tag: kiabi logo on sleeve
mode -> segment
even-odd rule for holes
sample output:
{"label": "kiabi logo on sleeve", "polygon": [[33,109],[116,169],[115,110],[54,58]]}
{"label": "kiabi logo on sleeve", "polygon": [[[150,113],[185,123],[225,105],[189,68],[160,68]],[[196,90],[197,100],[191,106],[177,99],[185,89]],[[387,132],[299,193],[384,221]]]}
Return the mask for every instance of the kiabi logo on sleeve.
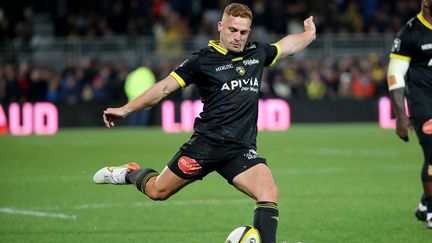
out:
{"label": "kiabi logo on sleeve", "polygon": [[398,52],[400,51],[401,43],[401,39],[397,38],[395,38],[392,46],[391,52]]}

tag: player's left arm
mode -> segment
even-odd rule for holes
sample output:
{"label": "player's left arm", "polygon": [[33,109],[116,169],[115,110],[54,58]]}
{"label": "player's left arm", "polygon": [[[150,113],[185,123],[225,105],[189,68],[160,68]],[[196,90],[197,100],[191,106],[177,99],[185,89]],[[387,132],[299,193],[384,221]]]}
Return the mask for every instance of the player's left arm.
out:
{"label": "player's left arm", "polygon": [[181,88],[181,84],[171,75],[168,75],[166,78],[160,81],[141,94],[133,100],[121,107],[115,108],[109,108],[103,111],[103,118],[105,125],[109,128],[114,126],[114,121],[119,119],[126,118],[130,113],[135,111],[152,107],[157,104],[163,99],[172,93]]}
{"label": "player's left arm", "polygon": [[409,120],[406,114],[404,102],[405,94],[405,77],[407,72],[409,68],[410,63],[408,58],[403,56],[392,54],[390,59],[387,76],[388,86],[392,106],[396,116],[396,133],[401,139],[405,141],[409,141],[409,137],[408,132],[411,127]]}
{"label": "player's left arm", "polygon": [[313,21],[313,15],[303,21],[304,27],[304,32],[299,34],[290,34],[286,36],[277,42],[280,48],[280,53],[281,57],[292,55],[302,50],[307,47],[310,43],[316,39],[316,29],[315,25]]}

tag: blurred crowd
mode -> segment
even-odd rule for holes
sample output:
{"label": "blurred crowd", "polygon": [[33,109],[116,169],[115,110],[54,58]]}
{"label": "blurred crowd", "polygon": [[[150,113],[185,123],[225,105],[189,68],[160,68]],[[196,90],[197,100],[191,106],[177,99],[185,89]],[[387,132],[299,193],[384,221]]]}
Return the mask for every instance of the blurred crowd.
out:
{"label": "blurred crowd", "polygon": [[[85,58],[79,63],[70,61],[67,67],[60,72],[45,66],[30,62],[22,62],[17,65],[6,63],[0,66],[0,99],[1,103],[32,101],[49,101],[59,103],[75,104],[81,102],[127,101],[124,86],[128,74],[137,67],[129,68],[124,62],[117,60],[105,63],[95,59]],[[273,67],[265,71],[263,78],[261,90],[261,96],[265,98],[277,97],[287,99],[329,100],[352,99],[366,99],[378,97],[387,94],[386,74],[387,64],[373,53],[364,58],[347,57],[343,58],[307,59],[300,59],[293,61],[293,58],[282,59]],[[180,62],[158,63],[153,62],[148,66],[159,80],[167,76],[173,69],[179,65]],[[193,85],[173,97],[195,99],[199,97]]]}
{"label": "blurred crowd", "polygon": [[[141,35],[158,36],[163,35],[167,38],[174,38],[189,35],[211,35],[216,33],[216,24],[219,20],[223,9],[230,1],[226,0],[95,0],[91,1],[77,0],[61,0],[57,1],[41,0],[37,1],[22,0],[18,1],[0,1],[0,42],[17,38],[29,42],[39,34],[35,24],[45,21],[52,33],[42,33],[73,38],[80,37],[107,37],[115,35],[127,35],[132,37]],[[319,33],[395,33],[405,22],[419,11],[419,1],[397,0],[390,1],[370,0],[280,0],[239,0],[235,2],[247,3],[254,12],[254,34],[260,36],[264,34],[274,34],[278,35],[302,31],[302,21],[310,15],[314,15]],[[40,13],[45,13],[45,20],[36,17]]]}
{"label": "blurred crowd", "polygon": [[[42,35],[75,39],[84,38],[106,38],[112,36],[140,37],[144,36],[153,37],[157,40],[177,40],[185,36],[206,37],[216,35],[216,25],[220,18],[223,9],[229,1],[225,0],[102,0],[86,1],[82,0],[34,1],[0,1],[0,46],[18,40],[22,43],[30,43]],[[65,68],[58,70],[49,65],[30,60],[8,59],[0,58],[0,102],[5,103],[16,101],[47,101],[72,104],[83,102],[106,101],[110,100],[127,101],[124,85],[128,74],[139,66],[132,66],[121,60],[102,61],[95,57],[82,57],[78,59],[65,60]],[[274,0],[270,1],[258,0],[238,0],[251,6],[254,14],[253,34],[256,39],[268,35],[283,35],[289,33],[297,33],[303,31],[302,20],[310,15],[314,16],[319,35],[330,34],[364,34],[385,33],[394,35],[401,26],[419,11],[419,2],[403,0],[386,1],[374,0]],[[343,58],[330,57],[310,59],[302,58],[296,59],[290,58],[282,60],[273,68],[264,73],[261,91],[263,97],[279,97],[287,99],[331,100],[346,99],[368,99],[387,94],[386,80],[387,57],[381,57],[372,53],[365,57],[348,56]],[[149,67],[159,81],[184,60],[165,60],[165,62],[152,62]],[[197,93],[193,86],[178,94],[184,98],[197,98]]]}

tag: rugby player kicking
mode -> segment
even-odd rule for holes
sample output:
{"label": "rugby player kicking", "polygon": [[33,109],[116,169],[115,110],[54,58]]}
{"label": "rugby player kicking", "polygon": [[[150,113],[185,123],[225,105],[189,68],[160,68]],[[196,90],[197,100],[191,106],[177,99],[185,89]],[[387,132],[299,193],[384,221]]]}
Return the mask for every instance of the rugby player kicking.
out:
{"label": "rugby player kicking", "polygon": [[246,43],[251,30],[252,13],[247,5],[232,3],[225,8],[222,18],[217,27],[220,34],[218,41],[210,41],[207,47],[192,55],[164,79],[157,83],[134,100],[119,108],[108,108],[103,113],[104,124],[109,128],[114,126],[114,121],[126,117],[132,112],[154,106],[171,93],[192,84],[196,85],[203,103],[203,110],[199,117],[195,119],[194,132],[191,137],[179,150],[160,173],[150,168],[141,168],[134,163],[116,167],[104,167],[94,175],[94,183],[125,184],[133,184],[140,191],[153,200],[165,200],[188,184],[201,179],[211,172],[216,171],[238,190],[246,194],[256,201],[253,224],[258,230],[264,243],[275,243],[278,220],[278,190],[273,177],[265,159],[258,154],[256,144],[259,93],[263,69],[274,64],[279,58],[294,54],[302,50],[316,38],[316,31],[312,16],[304,21],[304,32],[299,34],[290,34],[273,44],[256,42]]}

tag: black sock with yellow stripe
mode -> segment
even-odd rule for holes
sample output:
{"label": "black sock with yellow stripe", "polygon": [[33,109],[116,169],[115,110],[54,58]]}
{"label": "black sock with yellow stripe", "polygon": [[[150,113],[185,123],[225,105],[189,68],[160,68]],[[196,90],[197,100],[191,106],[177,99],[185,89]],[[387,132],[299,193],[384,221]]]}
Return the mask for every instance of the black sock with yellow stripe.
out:
{"label": "black sock with yellow stripe", "polygon": [[146,169],[133,170],[129,172],[126,176],[126,183],[135,185],[139,191],[145,193],[145,185],[150,178],[158,175],[158,173],[154,170],[150,168],[146,168]]}
{"label": "black sock with yellow stripe", "polygon": [[277,204],[273,202],[261,201],[262,202],[257,202],[254,214],[254,220],[253,225],[259,232],[263,243],[276,243],[276,234],[279,218],[278,219],[279,212]]}

